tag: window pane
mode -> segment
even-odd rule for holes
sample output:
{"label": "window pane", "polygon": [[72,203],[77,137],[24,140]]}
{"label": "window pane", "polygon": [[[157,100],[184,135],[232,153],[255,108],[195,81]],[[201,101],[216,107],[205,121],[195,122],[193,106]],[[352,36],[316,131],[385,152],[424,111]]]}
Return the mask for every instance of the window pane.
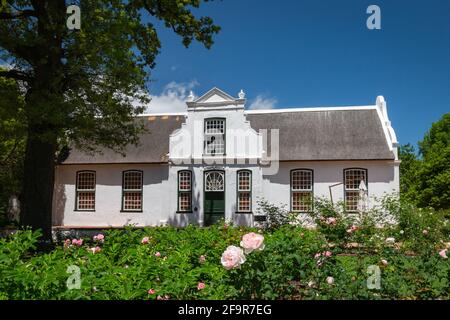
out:
{"label": "window pane", "polygon": [[308,170],[297,170],[292,172],[292,190],[312,190],[312,172]]}
{"label": "window pane", "polygon": [[205,122],[205,130],[204,135],[205,143],[204,141],[205,147],[205,151],[204,149],[205,154],[212,154],[210,155],[219,154],[225,154],[225,121],[222,119],[206,119]]}
{"label": "window pane", "polygon": [[78,204],[77,209],[80,210],[94,210],[95,208],[95,193],[93,192],[79,192],[77,193],[78,199]]}
{"label": "window pane", "polygon": [[123,185],[124,190],[141,190],[142,188],[142,172],[137,171],[134,171],[130,172],[125,172],[124,175],[124,187]]}
{"label": "window pane", "polygon": [[187,171],[181,171],[183,172],[179,172],[179,190],[182,191],[190,191],[191,189],[191,172]]}
{"label": "window pane", "polygon": [[312,209],[312,192],[293,192],[292,195],[292,209],[293,211],[306,212],[310,212]]}
{"label": "window pane", "polygon": [[94,190],[95,188],[95,172],[79,172],[77,176],[77,189],[80,190]]}
{"label": "window pane", "polygon": [[181,192],[183,193],[179,193],[179,211],[190,211],[191,209],[191,193]]}
{"label": "window pane", "polygon": [[361,181],[364,181],[367,186],[366,171],[367,170],[357,169],[351,169],[345,171],[345,188],[347,189],[354,190],[358,190],[360,185]]}
{"label": "window pane", "polygon": [[141,210],[142,208],[142,193],[140,192],[125,192],[124,195],[124,210]]}
{"label": "window pane", "polygon": [[248,192],[239,192],[238,195],[238,211],[243,211],[241,212],[250,211],[251,209],[251,202],[250,193]]}
{"label": "window pane", "polygon": [[251,173],[247,171],[243,171],[238,173],[238,191],[250,191],[251,189]]}
{"label": "window pane", "polygon": [[358,211],[359,191],[347,191],[345,194],[345,200],[346,210],[349,211]]}

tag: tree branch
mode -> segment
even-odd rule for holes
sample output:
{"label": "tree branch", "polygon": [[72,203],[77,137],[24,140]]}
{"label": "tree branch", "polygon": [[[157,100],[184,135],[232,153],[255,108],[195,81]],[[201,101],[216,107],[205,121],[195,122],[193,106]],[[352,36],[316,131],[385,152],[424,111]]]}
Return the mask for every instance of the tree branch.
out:
{"label": "tree branch", "polygon": [[27,82],[31,80],[31,77],[25,73],[22,72],[17,70],[0,70],[0,77],[4,77],[13,79],[18,80],[27,81]]}
{"label": "tree branch", "polygon": [[37,17],[37,13],[33,10],[22,10],[24,11],[10,12],[12,13],[6,12],[0,12],[0,19],[4,20],[11,19],[25,18],[32,17]]}

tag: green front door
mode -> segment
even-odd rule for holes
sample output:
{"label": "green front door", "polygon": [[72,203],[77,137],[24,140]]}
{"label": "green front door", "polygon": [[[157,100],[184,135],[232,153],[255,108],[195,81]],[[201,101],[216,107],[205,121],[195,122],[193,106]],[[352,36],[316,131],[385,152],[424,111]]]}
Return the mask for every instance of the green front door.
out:
{"label": "green front door", "polygon": [[224,218],[225,208],[225,200],[224,175],[223,171],[209,171],[205,172],[204,187],[204,224],[207,226],[215,223]]}

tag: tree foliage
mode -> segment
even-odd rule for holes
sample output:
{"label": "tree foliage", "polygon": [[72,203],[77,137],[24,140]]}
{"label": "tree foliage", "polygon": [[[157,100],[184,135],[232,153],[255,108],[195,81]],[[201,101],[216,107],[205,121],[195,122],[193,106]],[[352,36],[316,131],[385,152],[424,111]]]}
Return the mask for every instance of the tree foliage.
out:
{"label": "tree foliage", "polygon": [[417,156],[414,149],[411,145],[405,145],[400,148],[400,158],[402,161],[400,168],[401,180],[401,191],[406,198],[411,200],[421,207],[433,207],[437,209],[450,209],[450,114],[444,114],[440,120],[432,124],[431,128],[425,135],[423,140],[419,142],[419,147],[420,157]]}
{"label": "tree foliage", "polygon": [[129,144],[138,142],[138,136],[144,127],[133,118],[143,111],[143,105],[149,101],[146,84],[161,48],[156,26],[160,22],[180,36],[185,47],[195,39],[208,48],[213,44],[213,36],[221,29],[208,17],[196,17],[192,11],[206,1],[196,0],[100,0],[78,1],[81,11],[81,31],[68,31],[66,8],[74,1],[56,0],[6,0],[0,7],[0,61],[6,61],[9,69],[0,71],[0,77],[19,81],[25,95],[22,122],[27,130],[24,167],[22,223],[44,229],[44,236],[49,237],[50,231],[55,161],[59,150],[68,141],[80,148],[93,151],[98,147],[107,147],[119,151]]}

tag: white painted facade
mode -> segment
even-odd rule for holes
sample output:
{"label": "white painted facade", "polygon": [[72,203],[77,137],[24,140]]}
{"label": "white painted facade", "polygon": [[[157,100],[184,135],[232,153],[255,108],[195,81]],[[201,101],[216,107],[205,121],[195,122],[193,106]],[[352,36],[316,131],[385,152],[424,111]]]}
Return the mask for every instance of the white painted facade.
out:
{"label": "white painted facade", "polygon": [[[245,98],[242,91],[236,99],[217,89],[213,89],[195,101],[188,101],[188,110],[186,114],[178,114],[185,120],[180,129],[170,134],[168,163],[143,163],[67,164],[59,165],[56,170],[53,218],[53,225],[70,228],[99,227],[120,227],[125,225],[152,226],[168,224],[184,226],[189,223],[203,225],[205,221],[204,208],[204,198],[205,194],[204,177],[206,170],[219,170],[224,172],[225,182],[224,216],[226,220],[242,225],[252,225],[257,208],[259,199],[265,199],[275,204],[290,207],[291,198],[290,185],[290,172],[294,169],[313,169],[313,189],[314,197],[324,197],[328,199],[332,196],[334,202],[343,201],[344,194],[343,183],[344,168],[362,168],[367,170],[367,188],[371,206],[376,203],[374,199],[385,195],[399,192],[399,163],[397,155],[397,140],[387,115],[386,104],[382,97],[377,98],[376,106],[346,107],[350,110],[367,109],[375,109],[380,119],[388,146],[395,156],[394,160],[384,160],[276,161],[273,151],[267,150],[262,134],[254,130],[246,119],[246,114],[286,112],[282,110],[244,110]],[[122,212],[122,173],[127,170],[141,170],[143,174],[142,212]],[[225,156],[208,156],[204,154],[204,120],[211,118],[226,119]],[[77,171],[92,170],[96,173],[95,192],[95,211],[76,211],[76,181]],[[251,191],[251,213],[237,213],[237,170],[248,169],[252,172]],[[178,213],[178,174],[179,170],[190,170],[192,174],[192,213]],[[309,112],[313,109],[286,109],[286,111]],[[340,108],[322,108],[326,110],[335,110]],[[280,148],[284,144],[280,140]]]}

